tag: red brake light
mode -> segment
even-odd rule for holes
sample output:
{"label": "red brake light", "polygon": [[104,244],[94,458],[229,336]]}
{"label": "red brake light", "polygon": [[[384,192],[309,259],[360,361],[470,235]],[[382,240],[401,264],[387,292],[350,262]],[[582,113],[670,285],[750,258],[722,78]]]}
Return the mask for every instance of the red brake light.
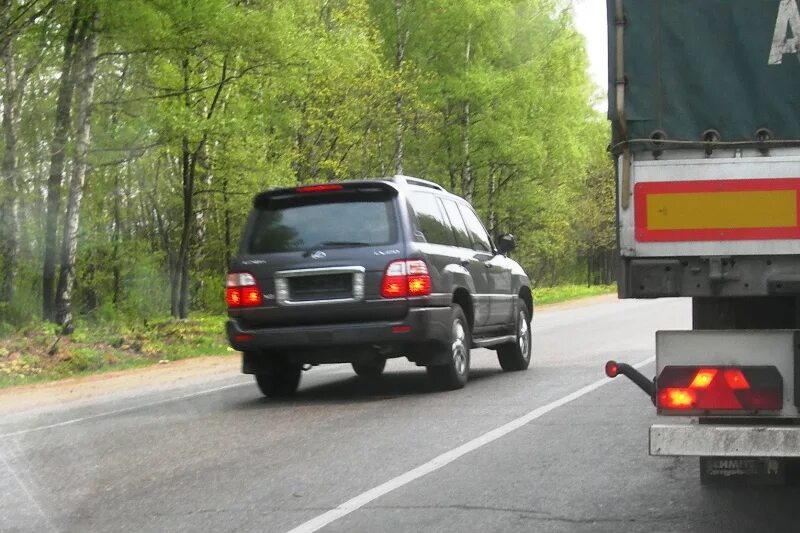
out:
{"label": "red brake light", "polygon": [[229,308],[250,307],[256,307],[262,305],[262,293],[253,275],[245,272],[237,272],[235,273],[229,273],[226,280],[226,303]]}
{"label": "red brake light", "polygon": [[396,298],[410,296],[423,296],[431,294],[431,279],[425,262],[421,260],[401,260],[391,262],[386,269],[382,283],[381,294],[384,298]]}
{"label": "red brake light", "polygon": [[241,294],[241,290],[238,288],[232,288],[228,287],[226,290],[226,303],[229,308],[240,307],[242,303]]}
{"label": "red brake light", "polygon": [[321,185],[302,186],[295,189],[296,192],[301,193],[306,193],[325,192],[342,190],[343,188],[341,184],[319,184]]}
{"label": "red brake light", "polygon": [[679,411],[681,415],[690,412],[726,411],[731,412],[751,412],[763,410],[779,411],[783,403],[783,385],[781,376],[775,367],[701,367],[667,366],[662,371],[657,380],[657,406],[662,411]]}

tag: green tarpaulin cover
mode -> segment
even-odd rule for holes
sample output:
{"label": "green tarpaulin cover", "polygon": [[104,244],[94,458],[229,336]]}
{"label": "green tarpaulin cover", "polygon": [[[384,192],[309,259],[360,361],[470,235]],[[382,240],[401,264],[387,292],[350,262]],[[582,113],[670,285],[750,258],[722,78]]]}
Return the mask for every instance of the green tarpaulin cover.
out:
{"label": "green tarpaulin cover", "polygon": [[[670,140],[700,141],[705,130],[718,130],[721,141],[753,141],[757,129],[767,128],[777,140],[800,140],[800,0],[623,0],[624,19],[624,71],[627,82],[623,103],[628,124],[628,139],[649,138],[654,131],[662,130]],[[614,123],[615,143],[622,140],[616,107],[615,81],[616,69],[615,0],[608,0],[609,54],[609,117]],[[645,149],[645,145],[634,145],[633,149]]]}

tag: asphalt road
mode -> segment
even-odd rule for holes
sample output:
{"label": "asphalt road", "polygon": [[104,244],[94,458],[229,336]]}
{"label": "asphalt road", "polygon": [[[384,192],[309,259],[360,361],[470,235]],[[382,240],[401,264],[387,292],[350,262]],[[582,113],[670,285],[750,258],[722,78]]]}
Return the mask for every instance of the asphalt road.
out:
{"label": "asphalt road", "polygon": [[[346,365],[317,368],[305,374],[297,397],[285,403],[263,400],[249,377],[228,373],[165,390],[141,389],[75,405],[55,406],[5,417],[0,423],[0,531],[317,531],[538,531],[798,531],[796,505],[800,492],[796,487],[726,488],[700,486],[696,459],[651,458],[647,454],[647,427],[656,420],[649,399],[625,379],[605,380],[602,365],[609,358],[634,363],[649,361],[654,351],[654,330],[689,328],[690,305],[686,300],[612,302],[538,313],[534,319],[534,363],[528,372],[502,373],[493,351],[473,350],[473,373],[465,390],[443,393],[432,391],[423,370],[403,361],[393,361],[382,378],[373,382],[357,378]],[[654,365],[646,363],[642,371],[652,375]]]}

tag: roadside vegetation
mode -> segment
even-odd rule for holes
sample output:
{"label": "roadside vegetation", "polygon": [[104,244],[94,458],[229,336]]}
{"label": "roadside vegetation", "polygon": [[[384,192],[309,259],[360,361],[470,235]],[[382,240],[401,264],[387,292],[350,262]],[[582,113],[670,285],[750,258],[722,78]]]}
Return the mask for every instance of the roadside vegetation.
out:
{"label": "roadside vegetation", "polygon": [[[191,357],[229,355],[234,352],[228,347],[224,332],[225,317],[221,315],[196,315],[185,321],[169,318],[147,321],[112,321],[94,318],[81,318],[74,333],[64,336],[57,325],[43,322],[36,322],[16,327],[0,323],[0,388],[160,364],[164,364]],[[534,290],[537,306],[611,293],[616,290],[615,285],[565,285]]]}
{"label": "roadside vegetation", "polygon": [[0,337],[0,387],[4,387],[90,374],[160,364],[191,357],[230,354],[224,334],[224,316],[197,316],[184,320],[163,319],[139,323],[80,320],[74,334],[68,336],[61,335],[58,327],[52,324],[37,322],[9,331]]}
{"label": "roadside vegetation", "polygon": [[577,300],[593,296],[616,293],[617,289],[616,284],[610,284],[606,285],[563,285],[552,287],[534,288],[534,295],[536,306],[565,302],[566,301]]}
{"label": "roadside vegetation", "polygon": [[[573,25],[571,2],[560,0],[352,0],[234,1],[0,0],[0,343],[0,383],[49,378],[222,350],[223,280],[255,193],[273,187],[403,174],[434,180],[473,203],[491,233],[513,232],[519,244],[514,256],[539,288],[571,284],[606,285],[614,279],[613,169],[607,154],[607,121],[594,107],[599,90],[589,79],[584,41]],[[559,298],[543,290],[539,299]]]}

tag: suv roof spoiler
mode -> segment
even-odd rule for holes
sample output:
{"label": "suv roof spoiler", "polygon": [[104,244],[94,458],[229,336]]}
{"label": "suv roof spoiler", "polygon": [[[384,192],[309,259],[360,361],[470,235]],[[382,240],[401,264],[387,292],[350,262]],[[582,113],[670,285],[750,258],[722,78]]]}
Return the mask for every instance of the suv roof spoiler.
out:
{"label": "suv roof spoiler", "polygon": [[396,183],[424,187],[446,192],[447,192],[445,188],[438,184],[434,182],[426,180],[403,175],[394,175],[391,181]]}

